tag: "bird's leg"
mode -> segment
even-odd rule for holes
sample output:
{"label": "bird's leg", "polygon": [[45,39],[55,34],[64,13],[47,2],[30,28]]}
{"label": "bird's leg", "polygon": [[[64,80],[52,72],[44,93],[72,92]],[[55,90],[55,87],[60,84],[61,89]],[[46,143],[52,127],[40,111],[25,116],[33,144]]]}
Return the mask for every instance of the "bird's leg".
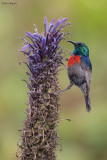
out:
{"label": "bird's leg", "polygon": [[65,92],[63,91],[69,90],[72,86],[74,84],[70,83],[68,87],[63,90],[62,89],[60,93]]}

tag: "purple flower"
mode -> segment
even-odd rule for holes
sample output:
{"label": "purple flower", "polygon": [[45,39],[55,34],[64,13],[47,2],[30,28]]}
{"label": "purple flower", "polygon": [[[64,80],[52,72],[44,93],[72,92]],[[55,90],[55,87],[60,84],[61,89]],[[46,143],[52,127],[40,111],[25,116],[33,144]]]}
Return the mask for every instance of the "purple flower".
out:
{"label": "purple flower", "polygon": [[[51,24],[50,22],[48,26],[48,22],[47,17],[45,17],[44,22],[44,34],[42,35],[37,32],[37,29],[35,29],[36,31],[36,33],[26,32],[27,34],[26,36],[30,38],[31,42],[23,47],[22,50],[24,53],[28,55],[28,57],[31,73],[32,71],[33,75],[37,76],[37,73],[39,74],[39,72],[36,72],[34,71],[36,70],[32,68],[35,68],[38,62],[44,63],[43,62],[49,59],[53,59],[57,50],[59,46],[58,47],[59,42],[63,39],[64,34],[59,32],[61,31],[61,29],[66,25],[71,24],[69,23],[64,23],[66,22],[68,18],[63,18],[65,19],[60,18],[54,25],[55,19],[56,18],[52,19]],[[26,51],[29,47],[29,51],[26,52]],[[31,56],[31,50],[33,54]],[[58,54],[57,52],[57,56],[59,56]]]}
{"label": "purple flower", "polygon": [[23,160],[56,160],[56,156],[55,151],[58,144],[59,137],[57,131],[57,127],[59,120],[59,105],[60,107],[59,100],[59,96],[60,88],[58,85],[58,68],[62,63],[62,49],[59,45],[60,41],[63,39],[65,34],[62,32],[62,28],[69,23],[65,23],[67,20],[67,18],[62,19],[61,17],[55,24],[55,19],[52,19],[51,23],[48,24],[47,16],[46,18],[45,16],[44,23],[44,32],[43,34],[39,34],[35,25],[35,33],[27,32],[26,31],[26,36],[30,39],[30,43],[24,39],[23,40],[25,41],[26,45],[22,48],[22,52],[26,55],[27,55],[27,61],[28,59],[27,65],[30,71],[26,73],[29,75],[27,86],[29,89],[28,96],[29,94],[28,106],[29,106],[26,110],[27,117],[26,118],[24,122],[22,133],[21,144],[19,144],[20,151],[17,155],[18,159]]}

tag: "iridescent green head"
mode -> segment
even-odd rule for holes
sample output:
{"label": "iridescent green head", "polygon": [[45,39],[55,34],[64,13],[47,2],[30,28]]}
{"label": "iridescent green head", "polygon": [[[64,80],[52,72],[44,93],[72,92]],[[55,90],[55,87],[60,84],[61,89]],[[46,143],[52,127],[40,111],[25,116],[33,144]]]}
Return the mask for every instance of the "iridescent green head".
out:
{"label": "iridescent green head", "polygon": [[89,50],[87,46],[85,46],[87,45],[81,42],[79,42],[67,41],[69,42],[73,44],[74,44],[75,48],[73,52],[74,55],[78,55],[89,56]]}

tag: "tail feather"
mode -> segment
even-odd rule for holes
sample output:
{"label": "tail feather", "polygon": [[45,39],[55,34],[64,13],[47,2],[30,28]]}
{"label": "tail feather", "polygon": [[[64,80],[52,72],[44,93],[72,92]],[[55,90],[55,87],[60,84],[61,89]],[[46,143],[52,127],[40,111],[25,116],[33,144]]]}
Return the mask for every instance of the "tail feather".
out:
{"label": "tail feather", "polygon": [[91,105],[90,100],[88,95],[86,96],[85,97],[86,109],[89,113],[91,110]]}
{"label": "tail feather", "polygon": [[89,97],[89,86],[88,88],[87,83],[83,83],[80,88],[81,88],[82,91],[84,95],[86,105],[86,109],[89,113],[91,110],[91,103]]}

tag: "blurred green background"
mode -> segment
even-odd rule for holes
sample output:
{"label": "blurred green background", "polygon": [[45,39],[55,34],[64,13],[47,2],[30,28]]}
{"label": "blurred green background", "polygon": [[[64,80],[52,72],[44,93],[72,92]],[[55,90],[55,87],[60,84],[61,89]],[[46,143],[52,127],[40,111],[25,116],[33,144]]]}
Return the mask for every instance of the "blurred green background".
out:
{"label": "blurred green background", "polygon": [[[2,1],[0,0],[0,160],[16,160],[15,154],[17,149],[17,143],[20,139],[20,135],[18,130],[22,128],[22,124],[25,118],[25,113],[26,103],[28,98],[26,94],[27,90],[26,85],[21,79],[27,79],[26,73],[27,69],[24,65],[19,66],[18,62],[27,59],[21,55],[18,51],[23,45],[23,41],[19,39],[20,36],[24,37],[26,31],[34,32],[33,24],[36,24],[40,33],[43,31],[43,25],[44,17],[47,16],[49,22],[53,18],[59,19],[59,17],[68,17],[72,27],[66,26],[64,31],[72,32],[72,40],[77,41],[81,41],[87,44],[90,50],[90,56],[93,66],[92,82],[90,96],[91,101],[92,105],[92,111],[89,113],[86,112],[84,99],[80,89],[74,87],[70,90],[62,94],[60,102],[61,104],[61,119],[71,118],[71,122],[64,120],[61,121],[58,128],[60,137],[62,138],[62,142],[63,148],[61,153],[58,148],[57,155],[57,160],[107,160],[107,83],[107,20],[107,0],[26,0]],[[66,70],[64,71],[60,71],[59,79],[61,88],[64,89],[69,83],[67,75]],[[69,44],[64,40],[61,44],[63,48],[73,51],[73,45]],[[1,2],[17,2],[17,4],[12,6],[7,4],[5,5]]]}

